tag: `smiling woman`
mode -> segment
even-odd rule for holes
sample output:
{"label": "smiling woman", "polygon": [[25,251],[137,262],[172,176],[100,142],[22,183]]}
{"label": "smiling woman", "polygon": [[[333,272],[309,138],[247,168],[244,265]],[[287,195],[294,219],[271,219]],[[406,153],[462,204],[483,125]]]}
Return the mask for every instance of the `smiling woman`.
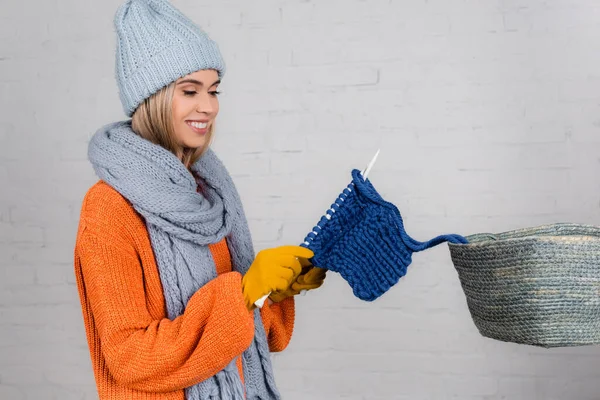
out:
{"label": "smiling woman", "polygon": [[[268,353],[286,349],[294,329],[296,293],[320,287],[325,277],[309,265],[313,252],[301,246],[281,246],[254,253],[251,235],[238,192],[226,168],[210,147],[219,110],[218,87],[224,74],[224,64],[216,43],[166,0],[127,0],[118,10],[114,20],[118,37],[116,75],[124,111],[132,119],[108,124],[97,131],[89,145],[88,156],[100,180],[85,194],[75,249],[75,270],[89,347],[100,400],[205,400],[280,399]],[[259,310],[254,305],[256,300],[272,292],[271,302]]]}

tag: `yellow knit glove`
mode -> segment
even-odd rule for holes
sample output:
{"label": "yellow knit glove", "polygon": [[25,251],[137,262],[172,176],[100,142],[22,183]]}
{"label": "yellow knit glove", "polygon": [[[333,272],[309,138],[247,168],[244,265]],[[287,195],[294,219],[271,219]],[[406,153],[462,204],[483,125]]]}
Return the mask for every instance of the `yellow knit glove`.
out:
{"label": "yellow knit glove", "polygon": [[271,292],[284,291],[293,283],[302,271],[302,267],[298,259],[314,257],[314,253],[309,249],[299,246],[282,246],[260,251],[244,276],[242,280],[242,290],[248,310],[252,311],[255,307],[254,303],[259,299]]}
{"label": "yellow knit glove", "polygon": [[299,259],[299,260],[303,267],[302,272],[287,290],[281,291],[274,291],[269,297],[272,301],[277,303],[289,297],[294,296],[305,290],[307,291],[319,288],[323,283],[326,276],[326,270],[321,268],[312,266],[307,259]]}

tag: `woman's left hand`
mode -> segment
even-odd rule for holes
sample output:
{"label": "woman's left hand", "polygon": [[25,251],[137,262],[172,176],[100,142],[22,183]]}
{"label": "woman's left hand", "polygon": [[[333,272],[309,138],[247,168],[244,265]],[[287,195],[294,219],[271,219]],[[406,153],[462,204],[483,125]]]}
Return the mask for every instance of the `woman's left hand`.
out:
{"label": "woman's left hand", "polygon": [[326,270],[312,265],[306,259],[300,259],[303,268],[302,272],[286,291],[272,292],[268,298],[277,303],[289,297],[297,295],[302,291],[314,290],[322,286],[323,283],[326,276]]}

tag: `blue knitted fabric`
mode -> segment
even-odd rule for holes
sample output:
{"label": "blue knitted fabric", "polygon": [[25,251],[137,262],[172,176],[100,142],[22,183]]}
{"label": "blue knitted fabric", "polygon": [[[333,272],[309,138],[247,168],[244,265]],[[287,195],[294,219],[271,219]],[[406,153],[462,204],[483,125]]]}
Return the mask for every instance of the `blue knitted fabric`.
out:
{"label": "blue knitted fabric", "polygon": [[179,78],[196,71],[206,69],[215,69],[221,78],[224,74],[225,66],[217,44],[198,26],[178,10],[167,0],[127,0],[118,9],[114,17],[114,25],[117,36],[117,43],[115,69],[121,102],[126,115],[131,117],[139,104],[156,92]]}
{"label": "blue knitted fabric", "polygon": [[410,237],[405,231],[400,213],[396,206],[384,200],[376,190],[368,179],[364,181],[358,169],[352,171],[352,181],[337,198],[335,202],[314,228],[306,237],[302,245],[314,251],[313,265],[340,273],[351,287],[355,296],[366,301],[373,301],[385,293],[405,275],[412,259],[412,253],[430,248],[444,242],[459,243],[467,243],[466,239],[459,235],[440,235],[426,242],[419,242]]}

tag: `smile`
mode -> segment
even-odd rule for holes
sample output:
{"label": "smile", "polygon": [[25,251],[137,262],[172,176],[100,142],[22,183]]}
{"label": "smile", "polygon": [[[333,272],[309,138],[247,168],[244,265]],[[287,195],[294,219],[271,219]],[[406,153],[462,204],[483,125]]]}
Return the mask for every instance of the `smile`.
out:
{"label": "smile", "polygon": [[196,128],[203,129],[207,127],[207,123],[203,122],[187,122],[188,124],[189,125]]}
{"label": "smile", "polygon": [[207,130],[208,123],[206,122],[186,121],[186,123],[191,129],[197,133],[202,134],[206,134]]}

